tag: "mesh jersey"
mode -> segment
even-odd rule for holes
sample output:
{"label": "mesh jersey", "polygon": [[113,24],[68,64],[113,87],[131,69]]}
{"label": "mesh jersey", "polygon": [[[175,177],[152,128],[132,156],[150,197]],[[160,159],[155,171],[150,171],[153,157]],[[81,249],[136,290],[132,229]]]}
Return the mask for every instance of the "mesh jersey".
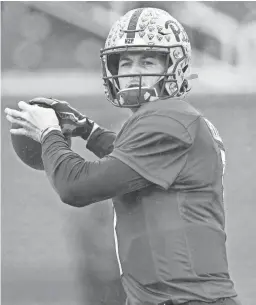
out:
{"label": "mesh jersey", "polygon": [[223,144],[214,126],[189,104],[184,101],[169,99],[146,104],[137,111],[123,126],[114,143],[114,149],[111,155],[128,165],[154,184],[141,190],[120,196],[113,199],[116,223],[116,238],[123,285],[128,297],[133,305],[145,303],[156,304],[171,299],[177,304],[191,300],[211,301],[218,298],[236,295],[232,282],[229,276],[225,245],[226,237],[224,229],[225,224],[223,200],[223,175],[224,149]]}

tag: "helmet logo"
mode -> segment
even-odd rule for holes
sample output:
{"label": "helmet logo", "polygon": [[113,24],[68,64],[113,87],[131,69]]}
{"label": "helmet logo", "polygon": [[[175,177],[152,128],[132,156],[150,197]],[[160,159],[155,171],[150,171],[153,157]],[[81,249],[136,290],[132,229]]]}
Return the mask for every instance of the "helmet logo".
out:
{"label": "helmet logo", "polygon": [[163,38],[163,36],[161,35],[157,35],[157,38],[160,42]]}
{"label": "helmet logo", "polygon": [[161,32],[163,28],[162,26],[158,25],[157,24],[157,28],[158,32]]}
{"label": "helmet logo", "polygon": [[148,21],[148,17],[142,17],[141,21],[142,19],[142,22],[144,22]]}
{"label": "helmet logo", "polygon": [[172,83],[169,85],[169,89],[172,94],[178,89],[176,83]]}
{"label": "helmet logo", "polygon": [[146,24],[140,24],[139,26],[141,30],[145,30],[147,26]]}
{"label": "helmet logo", "polygon": [[154,26],[150,25],[149,24],[148,28],[151,33],[155,28]]}
{"label": "helmet logo", "polygon": [[150,21],[150,24],[155,24],[156,22],[156,18],[154,17],[152,17]]}
{"label": "helmet logo", "polygon": [[126,38],[125,41],[126,44],[132,44],[134,40],[134,38]]}
{"label": "helmet logo", "polygon": [[180,49],[179,47],[179,49],[175,49],[173,52],[174,58],[179,59],[183,57],[182,51]]}
{"label": "helmet logo", "polygon": [[166,20],[165,27],[166,29],[170,28],[175,36],[177,42],[180,42],[180,38],[179,36],[181,32],[181,31],[178,25],[172,20],[168,20],[167,22]]}

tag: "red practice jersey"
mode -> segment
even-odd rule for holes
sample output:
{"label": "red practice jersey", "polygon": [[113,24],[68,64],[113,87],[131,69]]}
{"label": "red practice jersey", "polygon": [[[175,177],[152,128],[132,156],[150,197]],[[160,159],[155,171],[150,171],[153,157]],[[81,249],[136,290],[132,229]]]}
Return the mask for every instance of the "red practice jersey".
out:
{"label": "red practice jersey", "polygon": [[115,213],[115,235],[117,254],[124,287],[128,298],[132,305],[139,305],[143,303],[156,304],[171,299],[175,305],[191,300],[213,301],[215,299],[237,295],[229,275],[225,242],[226,242],[223,196],[223,176],[225,161],[225,154],[223,144],[215,127],[194,108],[185,101],[176,99],[169,99],[149,103],[144,105],[126,122],[117,136],[114,145],[114,149],[110,156],[117,158],[154,184],[143,189],[114,198],[113,202]]}

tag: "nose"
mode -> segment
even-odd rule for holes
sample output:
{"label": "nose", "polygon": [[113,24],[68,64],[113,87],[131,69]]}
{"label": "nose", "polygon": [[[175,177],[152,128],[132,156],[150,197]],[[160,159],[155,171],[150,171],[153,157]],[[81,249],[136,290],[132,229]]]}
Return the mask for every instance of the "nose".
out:
{"label": "nose", "polygon": [[142,73],[141,67],[136,63],[137,64],[132,64],[131,68],[130,69],[130,74],[138,74]]}
{"label": "nose", "polygon": [[[138,84],[139,84],[140,80],[139,74],[143,73],[142,72],[140,68],[137,64],[133,64],[130,69],[129,75],[130,73],[131,75],[131,77],[129,79],[129,84],[133,83]],[[133,76],[134,73],[137,76]]]}

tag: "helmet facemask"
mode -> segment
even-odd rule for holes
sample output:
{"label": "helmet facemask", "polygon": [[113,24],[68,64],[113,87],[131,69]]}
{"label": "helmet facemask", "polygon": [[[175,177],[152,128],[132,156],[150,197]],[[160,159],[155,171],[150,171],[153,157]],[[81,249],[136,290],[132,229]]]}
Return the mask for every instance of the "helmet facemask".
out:
{"label": "helmet facemask", "polygon": [[[130,47],[125,48],[119,47],[107,49],[101,51],[101,56],[103,72],[103,77],[105,89],[108,93],[107,97],[115,106],[127,108],[135,108],[140,106],[145,103],[159,99],[165,99],[176,96],[179,92],[179,87],[184,90],[182,85],[186,83],[186,81],[182,81],[180,85],[181,80],[176,78],[176,70],[180,63],[185,60],[185,54],[180,46],[167,47],[155,46],[150,48],[143,46]],[[163,73],[151,73],[129,74],[118,74],[118,67],[121,53],[123,52],[138,51],[143,52],[142,47],[148,52],[154,52],[165,56],[165,68]],[[139,83],[139,84],[130,88],[120,89],[120,78],[137,78]],[[152,86],[143,86],[142,77],[158,77],[157,82]],[[175,53],[179,54],[184,53],[184,55],[177,55],[180,57],[174,66],[171,53]],[[185,73],[188,66],[183,69]],[[181,76],[182,72],[178,74]]]}

